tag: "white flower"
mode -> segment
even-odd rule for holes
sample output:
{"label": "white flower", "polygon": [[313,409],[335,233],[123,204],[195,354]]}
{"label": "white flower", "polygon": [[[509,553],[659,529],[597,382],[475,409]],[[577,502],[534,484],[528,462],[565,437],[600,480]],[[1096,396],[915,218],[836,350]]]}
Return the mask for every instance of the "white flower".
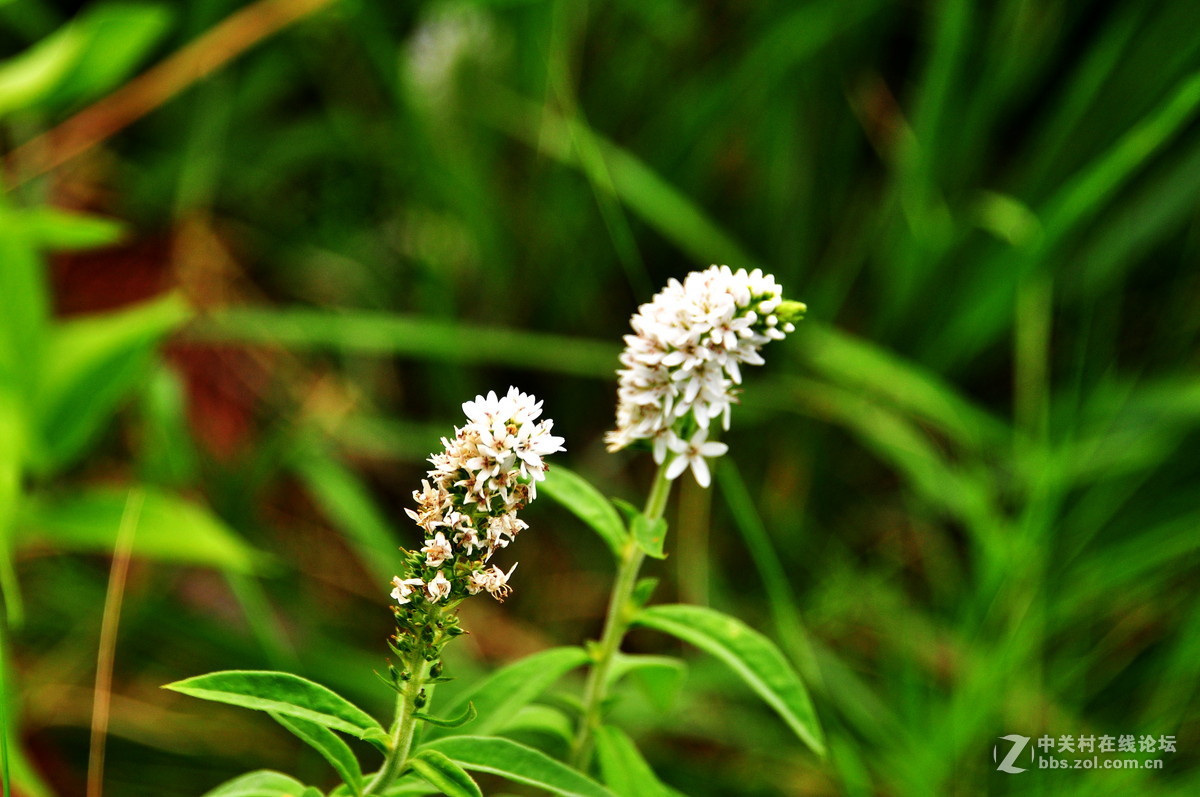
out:
{"label": "white flower", "polygon": [[419,550],[426,554],[425,565],[432,567],[439,567],[445,560],[453,555],[452,548],[450,543],[442,532],[438,531],[433,539],[425,540],[425,546]]}
{"label": "white flower", "polygon": [[689,441],[672,441],[669,448],[677,454],[666,470],[666,477],[672,480],[678,477],[690,465],[694,478],[703,487],[709,487],[711,480],[710,473],[706,458],[721,456],[727,452],[729,446],[720,442],[706,442],[707,430],[699,429]]}
{"label": "white flower", "polygon": [[428,533],[432,533],[436,527],[443,525],[443,514],[451,503],[451,496],[446,490],[440,487],[431,486],[427,480],[422,480],[422,490],[413,492],[413,498],[418,503],[419,511],[405,509],[406,514]]}
{"label": "white flower", "polygon": [[500,602],[511,593],[512,589],[507,583],[518,564],[514,564],[507,574],[495,565],[484,571],[473,571],[468,578],[468,592],[473,595],[485,590]]}
{"label": "white flower", "polygon": [[398,604],[403,605],[409,603],[411,599],[410,596],[413,592],[415,587],[425,586],[423,580],[419,578],[413,578],[402,580],[397,576],[393,578],[392,583],[394,588],[390,595]]}
{"label": "white flower", "polygon": [[488,550],[485,561],[493,555],[496,549],[506,547],[510,541],[515,539],[519,532],[528,527],[526,523],[518,519],[515,514],[507,514],[488,518],[487,535],[485,543]]}
{"label": "white flower", "polygon": [[690,463],[701,484],[709,483],[705,457],[720,454],[693,452],[678,436],[683,429],[698,429],[697,452],[704,443],[710,423],[719,418],[727,430],[732,406],[736,401],[736,386],[742,382],[742,366],[763,364],[760,347],[794,329],[789,319],[798,318],[805,308],[798,302],[783,303],[781,290],[773,277],[757,269],[732,271],[728,266],[713,266],[703,271],[690,273],[682,283],[673,279],[648,303],[642,305],[630,321],[635,334],[625,336],[626,348],[620,358],[617,427],[606,435],[609,450],[616,451],[642,439],[651,440],[656,462],[663,463],[671,450],[688,454],[685,461],[674,460],[670,467],[676,478]]}
{"label": "white flower", "polygon": [[472,527],[467,526],[454,535],[454,542],[462,546],[464,552],[467,556],[471,556],[476,548],[480,548],[484,547],[479,538],[477,531]]}
{"label": "white flower", "polygon": [[474,595],[482,591],[486,590],[490,582],[490,577],[486,571],[474,571],[468,576],[467,589],[469,594]]}
{"label": "white flower", "polygon": [[437,575],[426,586],[429,597],[431,601],[439,601],[449,596],[451,589],[451,582],[444,575],[444,571],[438,570]]}

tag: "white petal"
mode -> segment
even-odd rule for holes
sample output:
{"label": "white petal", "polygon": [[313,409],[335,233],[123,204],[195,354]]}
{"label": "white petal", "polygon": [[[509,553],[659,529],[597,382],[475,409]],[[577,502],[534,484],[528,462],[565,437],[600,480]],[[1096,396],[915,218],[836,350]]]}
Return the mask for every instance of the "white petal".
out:
{"label": "white petal", "polygon": [[696,457],[691,459],[691,466],[692,472],[698,484],[702,487],[708,488],[711,482],[710,472],[707,464],[703,457]]}
{"label": "white petal", "polygon": [[665,475],[668,480],[674,480],[686,470],[689,462],[688,458],[678,454],[668,467]]}

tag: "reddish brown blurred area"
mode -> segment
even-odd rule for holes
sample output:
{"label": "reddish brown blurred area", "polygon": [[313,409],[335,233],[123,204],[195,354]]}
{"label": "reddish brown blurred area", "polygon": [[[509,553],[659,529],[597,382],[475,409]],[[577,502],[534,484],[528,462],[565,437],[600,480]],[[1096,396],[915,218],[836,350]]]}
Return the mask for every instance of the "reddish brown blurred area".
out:
{"label": "reddish brown blurred area", "polygon": [[[182,273],[199,279],[208,278],[225,279],[208,268],[203,275],[176,266],[179,236],[191,232],[185,229],[176,235],[157,234],[137,236],[125,244],[107,249],[57,255],[51,262],[51,288],[55,315],[61,318],[116,311],[178,289],[195,305],[195,297],[229,296],[226,290],[215,290],[213,285],[196,286],[200,290],[192,290],[178,277]],[[253,446],[262,388],[270,379],[270,356],[233,345],[213,345],[177,339],[166,347],[167,362],[180,376],[185,389],[189,424],[196,438],[209,454],[221,461],[233,461]]]}

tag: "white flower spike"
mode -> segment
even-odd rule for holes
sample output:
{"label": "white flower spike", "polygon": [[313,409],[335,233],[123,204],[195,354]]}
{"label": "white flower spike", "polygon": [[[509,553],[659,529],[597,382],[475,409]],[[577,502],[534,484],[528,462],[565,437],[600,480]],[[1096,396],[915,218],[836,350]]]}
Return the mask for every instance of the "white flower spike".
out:
{"label": "white flower spike", "polygon": [[698,483],[707,487],[711,480],[706,459],[726,453],[726,445],[707,441],[716,420],[726,430],[743,376],[741,366],[763,364],[759,351],[768,341],[781,339],[795,329],[792,321],[801,317],[806,309],[802,303],[785,301],[774,278],[758,269],[749,272],[716,265],[688,275],[682,283],[674,279],[630,319],[635,334],[625,336],[627,347],[621,356],[616,429],[607,434],[608,450],[617,451],[639,440],[649,440],[657,463],[670,460],[666,476],[675,479],[690,466]]}
{"label": "white flower spike", "polygon": [[527,525],[516,513],[536,497],[536,483],[546,478],[545,456],[563,450],[563,438],[552,434],[553,421],[540,419],[543,403],[511,386],[505,395],[490,392],[462,405],[468,422],[450,438],[442,440],[443,450],[430,456],[431,469],[413,496],[418,508],[404,511],[425,532],[424,546],[408,560],[407,574],[424,578],[394,579],[393,596],[399,605],[409,604],[415,587],[422,587],[430,602],[448,601],[485,591],[500,601],[512,590],[507,584],[508,575],[498,568],[483,569],[484,563],[514,540]]}

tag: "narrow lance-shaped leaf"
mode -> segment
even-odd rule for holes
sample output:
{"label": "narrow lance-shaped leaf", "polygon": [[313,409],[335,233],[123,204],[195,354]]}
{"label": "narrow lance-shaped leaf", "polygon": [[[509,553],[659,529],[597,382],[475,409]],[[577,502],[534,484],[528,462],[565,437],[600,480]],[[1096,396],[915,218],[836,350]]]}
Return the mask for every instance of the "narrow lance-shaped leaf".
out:
{"label": "narrow lance-shaped leaf", "polygon": [[[509,737],[514,733],[533,733],[553,740],[563,745],[563,749],[569,749],[575,734],[574,720],[558,708],[538,703],[532,703],[522,707],[498,729],[498,733]],[[540,743],[538,746],[545,749]]]}
{"label": "narrow lance-shaped leaf", "polygon": [[[473,703],[479,716],[470,727],[471,734],[483,735],[495,732],[514,715],[519,708],[533,700],[567,672],[583,665],[590,659],[583,649],[575,647],[561,647],[538,652],[502,668],[480,682],[447,710],[451,716],[463,710],[467,704]],[[427,738],[434,739],[451,734],[447,729],[431,725],[427,730]]]}
{"label": "narrow lance-shaped leaf", "polygon": [[424,750],[413,758],[410,763],[414,771],[449,797],[482,797],[482,792],[471,776],[444,754],[434,750]]}
{"label": "narrow lance-shaped leaf", "polygon": [[[413,772],[409,773],[393,783],[381,793],[387,797],[411,797],[415,795],[432,795],[440,793],[437,788],[431,785],[423,778]],[[342,797],[336,789],[332,797]]]}
{"label": "narrow lance-shaped leaf", "polygon": [[452,718],[440,718],[424,713],[414,713],[414,717],[435,726],[449,728],[456,728],[466,724],[474,720],[477,716],[477,712],[472,702],[468,702],[466,708],[456,716]]}
{"label": "narrow lance-shaped leaf", "polygon": [[581,477],[559,465],[555,465],[549,471],[545,480],[539,484],[538,489],[571,512],[597,532],[617,557],[621,556],[627,537],[624,525],[615,507],[594,487]]}
{"label": "narrow lance-shaped leaf", "polygon": [[150,364],[154,348],[159,340],[189,317],[190,311],[180,298],[168,296],[126,310],[74,319],[56,326],[49,338],[46,365],[36,397],[37,422],[41,436],[38,464],[45,469],[63,466],[80,454],[126,396],[143,381]]}
{"label": "narrow lance-shaped leaf", "polygon": [[468,770],[498,775],[514,782],[528,785],[565,797],[614,797],[613,793],[590,778],[535,749],[510,740],[496,737],[462,736],[434,741],[422,746],[421,750],[435,750],[444,754],[460,766]]}
{"label": "narrow lance-shaped leaf", "polygon": [[708,608],[680,605],[663,605],[645,609],[635,619],[635,623],[671,634],[708,652],[723,661],[736,673],[769,705],[777,712],[799,737],[816,753],[823,756],[825,752],[823,734],[806,689],[784,656],[771,641],[739,620]]}
{"label": "narrow lance-shaped leaf", "polygon": [[400,538],[383,513],[360,478],[351,470],[325,452],[304,450],[296,456],[294,466],[298,475],[316,500],[320,508],[346,537],[364,565],[380,583],[386,583],[401,567],[401,558],[397,550],[396,540]]}
{"label": "narrow lance-shaped leaf", "polygon": [[353,752],[343,740],[325,726],[295,717],[274,712],[270,712],[271,717],[320,753],[349,787],[354,795],[361,795],[363,787],[363,776],[360,765]]}
{"label": "narrow lance-shaped leaf", "polygon": [[[147,489],[132,554],[162,560],[216,567],[239,573],[253,573],[268,557],[255,550],[208,509],[167,492]],[[17,522],[17,541],[21,544],[43,543],[56,551],[60,549],[105,552],[113,549],[127,491],[112,489],[96,489],[80,493],[39,497],[23,502]]]}
{"label": "narrow lance-shaped leaf", "polygon": [[602,726],[596,730],[595,738],[597,757],[605,784],[619,797],[675,797],[678,793],[660,781],[629,736],[619,729],[611,726]]}
{"label": "narrow lance-shaped leaf", "polygon": [[120,241],[125,233],[125,226],[118,220],[97,216],[86,215],[47,206],[24,208],[15,213],[18,223],[25,225],[34,245],[46,250],[57,251],[89,249],[111,245]]}
{"label": "narrow lance-shaped leaf", "polygon": [[505,365],[588,377],[611,378],[619,349],[609,342],[494,327],[469,326],[457,321],[362,311],[336,312],[300,309],[278,310],[237,309],[224,311],[205,318],[188,332],[196,339],[278,344],[293,349],[330,349],[338,351],[406,356],[446,363],[482,363],[491,366]]}
{"label": "narrow lance-shaped leaf", "polygon": [[633,676],[639,681],[645,695],[659,710],[666,711],[670,709],[682,686],[687,674],[687,666],[685,662],[675,657],[665,656],[617,653],[608,674],[609,689],[627,675]]}
{"label": "narrow lance-shaped leaf", "polygon": [[289,673],[266,671],[220,671],[190,678],[169,684],[164,687],[193,697],[291,716],[350,734],[369,741],[387,737],[382,727],[370,716],[330,689],[314,682]]}
{"label": "narrow lance-shaped leaf", "polygon": [[203,797],[299,797],[305,788],[303,784],[291,777],[274,771],[261,770],[242,775],[227,782],[206,793]]}

